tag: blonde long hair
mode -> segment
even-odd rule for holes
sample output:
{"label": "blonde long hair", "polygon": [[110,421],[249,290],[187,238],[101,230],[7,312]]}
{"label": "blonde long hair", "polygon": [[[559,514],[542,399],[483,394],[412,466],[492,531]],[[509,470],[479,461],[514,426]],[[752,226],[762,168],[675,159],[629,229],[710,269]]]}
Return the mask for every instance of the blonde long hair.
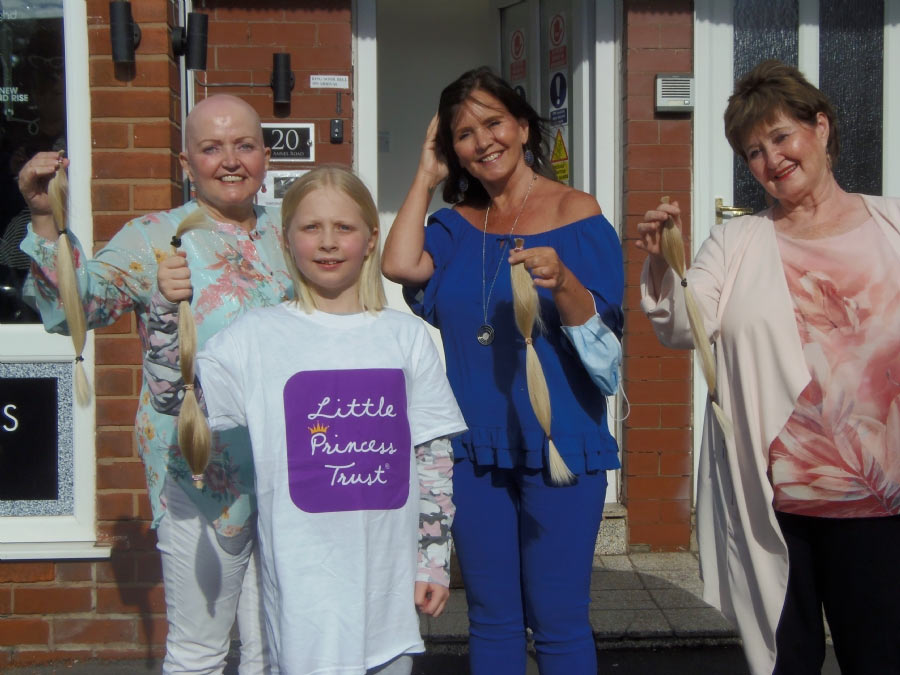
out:
{"label": "blonde long hair", "polygon": [[[211,451],[211,429],[194,392],[195,370],[195,360],[197,348],[197,334],[196,327],[189,300],[183,300],[179,302],[178,315],[178,335],[180,368],[184,386],[184,395],[177,423],[177,435],[179,447],[191,471],[195,487],[202,488],[202,476],[209,462]],[[171,242],[173,256],[181,245],[181,237],[188,232],[197,229],[206,229],[210,227],[211,222],[205,209],[201,207],[188,214],[179,224]]]}
{"label": "blonde long hair", "polygon": [[84,368],[82,355],[86,344],[87,322],[79,290],[72,247],[67,228],[69,187],[66,170],[61,165],[47,186],[53,219],[59,235],[57,244],[56,263],[59,293],[75,352],[74,387],[77,402],[83,407],[90,403],[91,389]]}
{"label": "blonde long hair", "polygon": [[[549,470],[551,481],[557,485],[569,485],[575,481],[575,477],[565,463],[554,443],[551,434],[551,407],[549,391],[540,361],[533,344],[532,334],[536,328],[538,333],[543,331],[543,322],[540,315],[539,298],[531,276],[524,264],[520,263],[510,267],[514,314],[517,326],[526,343],[526,376],[529,399],[536,417],[548,439]],[[524,245],[524,239],[515,238],[515,246],[518,250]]]}
{"label": "blonde long hair", "polygon": [[[306,313],[311,313],[317,306],[307,281],[300,272],[291,254],[289,244],[289,230],[294,214],[304,198],[315,190],[332,187],[350,198],[358,207],[370,234],[380,231],[377,207],[367,187],[350,169],[337,165],[323,165],[312,170],[293,182],[285,194],[281,205],[282,219],[283,251],[287,268],[292,278],[295,294],[295,301]],[[363,310],[374,313],[383,309],[386,303],[380,263],[381,248],[379,236],[373,249],[363,262],[358,289],[358,299]]]}
{"label": "blonde long hair", "polygon": [[[697,304],[696,299],[686,279],[686,267],[682,234],[672,218],[668,217],[662,229],[661,238],[661,250],[666,261],[680,279],[684,292],[685,305],[693,340],[703,375],[706,382],[714,413],[721,428],[726,436],[733,436],[733,426],[731,421],[716,401],[716,366],[702,314]],[[662,197],[662,203],[669,203],[669,197]]]}

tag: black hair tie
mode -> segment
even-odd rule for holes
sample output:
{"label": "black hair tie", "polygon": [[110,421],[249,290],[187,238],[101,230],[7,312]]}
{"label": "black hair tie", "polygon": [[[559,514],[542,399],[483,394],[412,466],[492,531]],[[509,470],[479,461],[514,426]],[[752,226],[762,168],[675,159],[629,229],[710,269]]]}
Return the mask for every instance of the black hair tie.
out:
{"label": "black hair tie", "polygon": [[174,234],[171,240],[171,246],[175,248],[180,248],[182,244],[182,238]]}

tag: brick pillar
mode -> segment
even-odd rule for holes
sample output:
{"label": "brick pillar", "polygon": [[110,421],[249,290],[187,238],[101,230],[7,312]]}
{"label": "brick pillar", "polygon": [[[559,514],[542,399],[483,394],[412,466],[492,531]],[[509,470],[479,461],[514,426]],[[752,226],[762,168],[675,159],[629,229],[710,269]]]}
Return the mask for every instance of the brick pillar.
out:
{"label": "brick pillar", "polygon": [[625,385],[632,411],[625,423],[624,452],[624,492],[628,513],[629,545],[650,550],[687,550],[690,544],[692,497],[691,354],[661,347],[640,308],[640,274],[645,254],[634,246],[637,224],[647,210],[655,207],[663,194],[677,200],[682,209],[686,237],[690,232],[692,126],[690,116],[657,115],[654,111],[655,74],[692,72],[692,3],[688,0],[625,0],[626,113],[625,201],[626,223],[624,247],[626,279]]}

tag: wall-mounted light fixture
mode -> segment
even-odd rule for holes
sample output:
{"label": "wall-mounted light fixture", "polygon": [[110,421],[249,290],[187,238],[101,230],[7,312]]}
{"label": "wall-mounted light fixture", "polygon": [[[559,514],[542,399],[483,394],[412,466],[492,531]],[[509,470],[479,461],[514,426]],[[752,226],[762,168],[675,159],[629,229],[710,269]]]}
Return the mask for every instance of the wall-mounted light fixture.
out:
{"label": "wall-mounted light fixture", "polygon": [[273,93],[273,99],[276,106],[283,105],[290,105],[291,93],[295,84],[294,76],[291,70],[290,57],[290,53],[273,53],[273,68],[270,83]]}
{"label": "wall-mounted light fixture", "polygon": [[[290,115],[291,93],[295,85],[295,78],[290,66],[290,53],[273,53],[273,67],[268,86],[273,90],[274,113],[275,117],[285,117]],[[180,28],[173,32],[173,49],[177,55],[181,47],[176,47],[176,39],[186,45],[184,48],[187,54],[186,68],[196,70],[205,69],[207,15],[197,14],[198,17],[203,16],[202,29],[198,27],[198,34],[202,31],[202,43],[203,65],[190,66],[192,38],[194,27],[192,19],[196,14],[190,13],[188,23],[187,38],[183,37],[184,33]],[[201,79],[198,74],[194,73],[194,81],[196,85],[204,88],[225,87],[231,88],[238,87],[256,88],[267,86],[262,83],[231,81],[215,82],[209,82],[207,78]],[[196,51],[200,52],[200,38],[196,38],[197,42]]]}
{"label": "wall-mounted light fixture", "polygon": [[176,56],[185,56],[185,68],[189,70],[205,70],[207,62],[208,15],[197,12],[190,12],[188,16],[187,29],[180,27],[173,29],[171,41],[173,52]]}
{"label": "wall-mounted light fixture", "polygon": [[109,4],[110,16],[110,34],[113,62],[118,65],[124,65],[135,64],[135,51],[141,40],[141,29],[132,19],[131,4],[128,0],[111,0]]}

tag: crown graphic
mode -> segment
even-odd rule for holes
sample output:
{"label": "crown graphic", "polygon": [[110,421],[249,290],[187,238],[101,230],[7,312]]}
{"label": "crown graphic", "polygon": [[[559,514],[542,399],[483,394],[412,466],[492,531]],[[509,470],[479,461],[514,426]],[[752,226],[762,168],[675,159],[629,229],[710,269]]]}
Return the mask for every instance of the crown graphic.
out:
{"label": "crown graphic", "polygon": [[318,422],[314,427],[308,427],[310,434],[322,433],[326,433],[329,427],[325,426]]}

